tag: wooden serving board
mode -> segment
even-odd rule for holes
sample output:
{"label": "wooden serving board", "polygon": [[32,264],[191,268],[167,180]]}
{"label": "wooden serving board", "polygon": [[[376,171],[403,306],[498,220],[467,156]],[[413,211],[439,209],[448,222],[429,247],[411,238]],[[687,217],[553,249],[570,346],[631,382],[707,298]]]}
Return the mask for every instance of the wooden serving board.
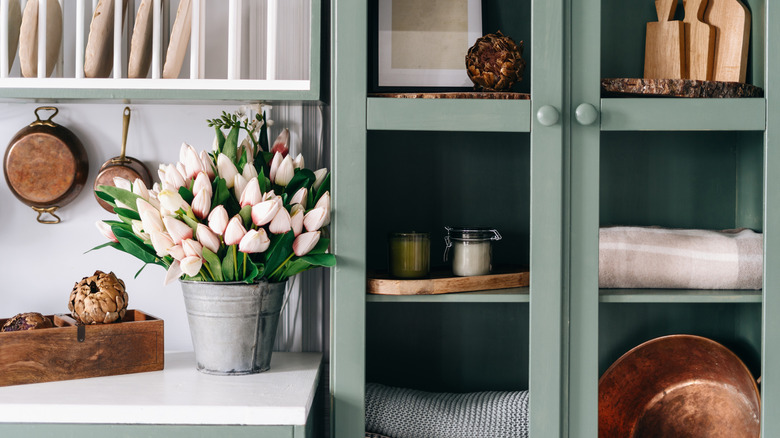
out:
{"label": "wooden serving board", "polygon": [[680,21],[672,21],[677,5],[677,0],[655,0],[658,22],[647,22],[646,33],[644,72],[644,78],[668,78],[679,79],[687,76],[685,48],[684,41],[684,23]]}
{"label": "wooden serving board", "polygon": [[714,27],[703,22],[702,20],[707,0],[684,0],[685,15],[683,21],[684,23],[687,70],[688,72],[687,79],[701,80],[713,80],[713,63],[715,40],[715,31]]}
{"label": "wooden serving board", "polygon": [[746,82],[747,60],[751,21],[750,11],[738,0],[709,0],[704,13],[704,21],[716,28],[716,36],[714,52],[713,81]]}
{"label": "wooden serving board", "polygon": [[429,278],[415,279],[402,279],[392,278],[386,274],[372,275],[368,278],[367,292],[371,294],[390,295],[423,295],[440,294],[521,287],[528,287],[530,276],[528,271],[503,272],[480,276],[459,277],[453,276],[452,271],[434,271]]}
{"label": "wooden serving board", "polygon": [[[164,321],[137,310],[128,310],[120,323],[80,326],[69,315],[57,315],[49,316],[55,324],[53,328],[11,332],[0,332],[0,386],[64,380],[162,370],[164,365]],[[0,326],[5,323],[6,319],[0,319]]]}

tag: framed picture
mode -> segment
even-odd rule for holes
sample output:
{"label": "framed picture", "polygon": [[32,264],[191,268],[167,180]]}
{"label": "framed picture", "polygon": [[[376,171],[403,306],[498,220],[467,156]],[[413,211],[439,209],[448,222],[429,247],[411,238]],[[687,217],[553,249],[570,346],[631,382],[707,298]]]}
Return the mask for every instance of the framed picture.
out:
{"label": "framed picture", "polygon": [[469,87],[473,85],[466,74],[465,59],[468,50],[482,34],[481,0],[378,0],[378,87]]}

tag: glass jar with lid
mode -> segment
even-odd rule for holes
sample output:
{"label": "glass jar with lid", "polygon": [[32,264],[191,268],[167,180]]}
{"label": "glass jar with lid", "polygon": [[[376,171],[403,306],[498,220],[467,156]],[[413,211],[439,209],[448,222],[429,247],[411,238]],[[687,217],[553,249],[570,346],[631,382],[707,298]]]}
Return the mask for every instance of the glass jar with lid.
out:
{"label": "glass jar with lid", "polygon": [[429,274],[430,266],[430,233],[426,232],[396,232],[388,234],[389,264],[389,271],[392,276],[398,278],[421,278],[425,277]]}
{"label": "glass jar with lid", "polygon": [[486,275],[490,273],[492,268],[492,241],[501,240],[501,236],[496,229],[488,228],[460,228],[446,227],[444,260],[447,261],[448,252],[452,247],[452,271],[455,276],[465,276]]}

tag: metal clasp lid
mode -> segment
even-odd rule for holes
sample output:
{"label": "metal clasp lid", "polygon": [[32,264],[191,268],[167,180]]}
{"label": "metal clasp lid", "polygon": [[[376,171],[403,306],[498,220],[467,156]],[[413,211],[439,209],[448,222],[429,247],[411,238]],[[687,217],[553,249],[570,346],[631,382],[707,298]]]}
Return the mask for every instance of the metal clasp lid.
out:
{"label": "metal clasp lid", "polygon": [[449,250],[452,245],[452,241],[483,241],[487,240],[496,241],[503,239],[497,229],[489,228],[456,228],[445,226],[447,233],[444,237],[445,244],[444,261],[447,261],[447,257]]}

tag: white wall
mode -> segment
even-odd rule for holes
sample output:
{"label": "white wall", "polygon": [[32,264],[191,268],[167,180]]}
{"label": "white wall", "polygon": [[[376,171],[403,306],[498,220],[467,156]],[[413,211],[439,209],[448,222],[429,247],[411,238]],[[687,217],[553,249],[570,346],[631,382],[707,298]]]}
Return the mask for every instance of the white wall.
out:
{"label": "white wall", "polygon": [[[38,224],[34,211],[14,197],[3,176],[0,189],[0,317],[6,318],[21,312],[66,313],[69,294],[75,283],[96,270],[112,271],[126,283],[130,308],[139,309],[165,320],[165,350],[192,350],[179,283],[163,286],[164,270],[156,265],[149,265],[137,279],[132,278],[143,264],[128,254],[109,248],[86,253],[91,248],[106,241],[93,225],[97,220],[113,218],[111,214],[103,210],[94,199],[92,186],[101,164],[120,153],[123,104],[85,104],[57,104],[60,112],[53,120],[69,129],[81,140],[88,154],[90,167],[87,184],[77,198],[58,212],[63,222],[55,225]],[[188,105],[130,105],[132,111],[127,150],[128,155],[144,161],[157,179],[156,170],[159,163],[176,162],[182,140],[199,149],[210,149],[213,139],[213,129],[207,126],[206,119],[218,116],[222,110],[233,111],[237,106],[219,105],[206,106]],[[0,104],[0,144],[6,145],[18,130],[35,120],[33,112],[37,104]],[[285,123],[279,121],[272,129],[272,140]]]}

